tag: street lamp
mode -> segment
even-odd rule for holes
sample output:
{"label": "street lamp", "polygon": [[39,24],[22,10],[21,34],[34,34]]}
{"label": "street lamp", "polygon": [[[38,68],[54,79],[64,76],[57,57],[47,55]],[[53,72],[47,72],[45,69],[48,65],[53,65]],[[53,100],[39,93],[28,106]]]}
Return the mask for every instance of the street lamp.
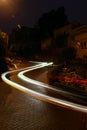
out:
{"label": "street lamp", "polygon": [[6,0],[1,0],[4,2],[6,2]]}
{"label": "street lamp", "polygon": [[5,3],[9,3],[8,2],[7,0],[1,0],[1,2]]}

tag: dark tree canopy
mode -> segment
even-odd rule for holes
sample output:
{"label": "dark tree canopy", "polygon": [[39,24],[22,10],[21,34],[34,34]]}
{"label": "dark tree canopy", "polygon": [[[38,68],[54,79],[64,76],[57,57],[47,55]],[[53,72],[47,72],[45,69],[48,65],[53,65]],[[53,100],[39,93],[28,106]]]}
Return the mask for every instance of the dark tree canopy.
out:
{"label": "dark tree canopy", "polygon": [[45,13],[40,17],[37,23],[37,25],[40,29],[45,35],[47,34],[52,35],[52,33],[55,28],[59,28],[67,24],[68,24],[68,22],[67,17],[65,13],[65,9],[63,6],[61,7],[56,10],[52,10],[51,12]]}

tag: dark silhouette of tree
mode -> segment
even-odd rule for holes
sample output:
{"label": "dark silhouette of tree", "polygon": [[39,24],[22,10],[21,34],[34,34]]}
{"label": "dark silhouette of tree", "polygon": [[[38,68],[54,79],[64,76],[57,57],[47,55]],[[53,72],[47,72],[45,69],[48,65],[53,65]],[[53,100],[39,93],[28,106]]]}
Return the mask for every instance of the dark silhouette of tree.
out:
{"label": "dark silhouette of tree", "polygon": [[53,36],[53,31],[55,28],[59,28],[67,24],[68,24],[68,22],[67,17],[65,13],[65,9],[63,6],[57,9],[58,10],[53,10],[50,12],[42,14],[42,15],[38,20],[37,25],[40,29],[40,30],[42,37],[44,37],[48,35],[49,37],[49,35],[52,36]]}

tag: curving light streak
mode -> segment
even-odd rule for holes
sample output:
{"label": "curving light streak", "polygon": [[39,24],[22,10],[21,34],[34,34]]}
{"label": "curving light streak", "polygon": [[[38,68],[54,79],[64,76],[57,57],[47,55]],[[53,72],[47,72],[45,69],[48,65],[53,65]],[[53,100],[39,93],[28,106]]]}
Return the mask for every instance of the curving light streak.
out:
{"label": "curving light streak", "polygon": [[[11,84],[14,84],[14,82],[7,78],[7,74],[8,75],[12,73],[22,71],[27,69],[28,70],[33,70],[35,67],[35,69],[38,68],[48,66],[48,63],[44,63],[42,62],[41,64],[41,61],[39,65],[39,63],[36,65],[28,67],[15,70],[4,72],[6,73],[1,74],[1,77],[3,81],[12,86]],[[35,63],[36,63],[36,62],[35,61]],[[51,62],[51,64],[52,64],[52,63]]]}
{"label": "curving light streak", "polygon": [[[40,68],[38,67],[40,66],[36,67],[26,70],[22,70],[24,71],[18,73],[18,77],[24,81],[30,83],[41,86],[45,88],[48,88],[49,89],[57,92],[66,94],[78,97],[82,97],[83,99],[83,96],[82,95],[78,95],[70,92],[59,89],[54,88],[50,86],[49,88],[49,85],[48,85],[45,83],[38,81],[32,79],[24,75],[24,73],[26,73],[32,70]],[[52,63],[49,63],[50,66]],[[40,67],[41,69],[41,66]]]}
{"label": "curving light streak", "polygon": [[12,86],[15,88],[16,88],[35,97],[41,99],[39,100],[43,100],[54,104],[70,108],[78,111],[85,112],[87,113],[87,107],[85,106],[74,103],[67,101],[66,101],[59,99],[49,96],[48,96],[44,94],[38,93],[40,92],[35,92],[35,91],[25,87],[26,86],[23,86],[12,81],[11,81],[5,77],[8,75],[8,74],[19,71],[23,71],[19,73],[18,76],[22,79],[26,81],[31,83],[31,82],[37,85],[40,85],[45,87],[46,84],[33,80],[24,76],[23,74],[28,71],[34,70],[35,69],[44,67],[53,64],[51,63],[40,63],[40,64],[33,66],[22,69],[11,71],[7,72],[2,74],[1,76],[3,80],[3,81]]}

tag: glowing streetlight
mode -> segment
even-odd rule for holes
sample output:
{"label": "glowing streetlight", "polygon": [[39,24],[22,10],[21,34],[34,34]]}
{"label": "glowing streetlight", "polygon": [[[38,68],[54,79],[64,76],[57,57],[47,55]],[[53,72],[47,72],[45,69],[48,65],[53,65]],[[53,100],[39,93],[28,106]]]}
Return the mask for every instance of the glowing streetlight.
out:
{"label": "glowing streetlight", "polygon": [[8,2],[7,0],[1,0],[0,3],[5,4],[9,3]]}
{"label": "glowing streetlight", "polygon": [[3,0],[1,1],[6,2],[8,0]]}

